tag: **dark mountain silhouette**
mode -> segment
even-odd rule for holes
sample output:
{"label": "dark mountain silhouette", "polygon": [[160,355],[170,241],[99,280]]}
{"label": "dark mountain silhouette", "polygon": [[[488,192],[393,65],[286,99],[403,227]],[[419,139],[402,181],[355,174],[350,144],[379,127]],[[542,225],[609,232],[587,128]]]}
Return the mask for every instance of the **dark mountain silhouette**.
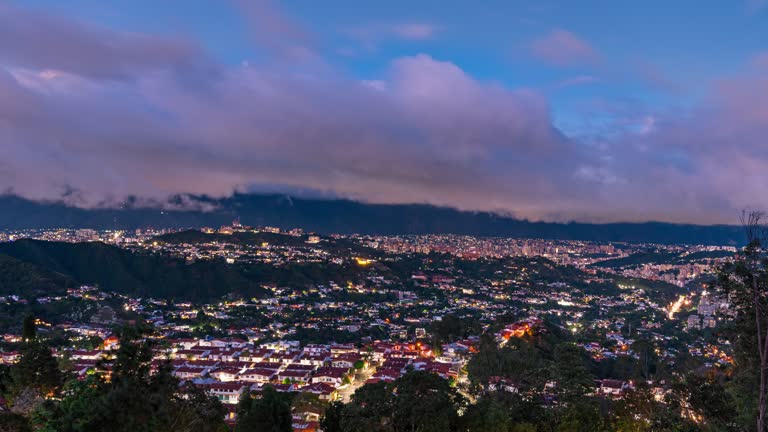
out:
{"label": "dark mountain silhouette", "polygon": [[136,253],[124,249],[98,242],[84,243],[64,243],[23,239],[12,242],[0,243],[0,294],[3,286],[9,286],[14,294],[31,294],[44,290],[58,291],[65,286],[71,287],[80,284],[96,285],[106,291],[139,296],[205,301],[231,293],[249,297],[263,295],[266,291],[260,285],[260,280],[245,275],[238,267],[228,265],[222,260],[209,260],[187,263],[182,259],[159,255]]}
{"label": "dark mountain silhouette", "polygon": [[157,208],[129,207],[118,209],[83,209],[59,203],[34,202],[11,195],[0,196],[0,229],[49,228],[108,228],[129,229],[153,227],[158,228],[192,228],[228,224],[236,218],[246,225],[288,228],[298,227],[321,233],[402,234],[441,234],[448,233],[481,236],[494,236],[602,241],[619,241],[639,243],[743,244],[743,233],[739,227],[722,225],[708,226],[661,223],[657,222],[593,224],[587,223],[548,223],[520,220],[485,212],[466,212],[450,208],[419,204],[381,205],[338,199],[310,199],[271,194],[236,194],[231,197],[222,199],[195,197],[190,198],[215,209],[210,211],[188,210],[161,210]]}
{"label": "dark mountain silhouette", "polygon": [[0,254],[0,295],[18,295],[23,297],[47,294],[51,295],[66,293],[66,288],[76,286],[73,280],[61,274],[44,269],[30,263],[21,261],[9,256]]}

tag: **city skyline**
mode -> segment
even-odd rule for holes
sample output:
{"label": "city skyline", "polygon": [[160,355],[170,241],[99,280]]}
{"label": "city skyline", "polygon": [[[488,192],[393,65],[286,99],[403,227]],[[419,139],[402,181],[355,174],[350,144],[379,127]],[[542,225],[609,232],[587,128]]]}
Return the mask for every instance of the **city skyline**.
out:
{"label": "city skyline", "polygon": [[465,2],[365,5],[345,1],[311,2],[230,1],[222,2],[133,2],[123,5],[81,0],[68,2],[36,1],[0,1],[0,186],[4,192],[36,200],[63,200],[78,207],[117,206],[129,195],[148,203],[187,193],[223,197],[238,191],[273,191],[341,197],[376,203],[425,203],[467,210],[494,211],[534,220],[599,222],[652,220],[694,223],[736,223],[742,208],[766,207],[768,199],[761,187],[767,177],[765,147],[768,130],[768,3],[758,0],[707,5],[690,2],[619,5],[606,2],[490,2],[481,8]]}

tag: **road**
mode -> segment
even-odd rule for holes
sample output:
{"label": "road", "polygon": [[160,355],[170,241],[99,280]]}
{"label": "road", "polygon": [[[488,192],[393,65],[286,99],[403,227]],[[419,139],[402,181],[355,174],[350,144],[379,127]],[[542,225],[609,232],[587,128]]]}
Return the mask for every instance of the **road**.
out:
{"label": "road", "polygon": [[368,368],[364,369],[358,374],[356,374],[356,378],[354,382],[348,385],[340,387],[338,390],[338,392],[340,399],[343,403],[347,403],[351,401],[351,396],[358,388],[362,387],[365,383],[375,372],[376,368],[373,366],[369,366]]}

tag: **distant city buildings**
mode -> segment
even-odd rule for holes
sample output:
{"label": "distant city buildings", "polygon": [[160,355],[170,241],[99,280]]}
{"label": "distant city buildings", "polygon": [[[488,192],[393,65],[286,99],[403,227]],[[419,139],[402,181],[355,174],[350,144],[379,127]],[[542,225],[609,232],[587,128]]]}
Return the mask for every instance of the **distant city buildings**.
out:
{"label": "distant city buildings", "polygon": [[[207,260],[221,260],[235,266],[257,263],[259,269],[310,268],[312,278],[298,271],[295,278],[264,278],[259,287],[267,294],[254,298],[232,294],[205,304],[108,292],[95,286],[71,287],[55,295],[40,295],[33,300],[41,304],[78,304],[80,309],[63,319],[39,321],[38,327],[67,335],[72,346],[62,346],[57,355],[70,357],[75,375],[91,374],[102,359],[110,360],[117,343],[111,327],[138,318],[153,328],[152,337],[161,342],[154,353],[153,368],[168,358],[177,377],[198,385],[232,409],[243,392],[259,392],[268,384],[280,391],[315,393],[322,401],[345,400],[363,383],[393,381],[409,370],[428,370],[454,382],[466,380],[465,365],[478,350],[479,336],[489,328],[500,347],[536,334],[548,320],[555,323],[565,333],[578,336],[578,345],[595,361],[634,357],[637,340],[653,342],[661,361],[673,361],[682,349],[706,365],[732,363],[729,341],[707,338],[708,330],[728,319],[726,302],[708,290],[705,281],[734,248],[676,245],[644,245],[536,239],[487,238],[451,235],[399,236],[338,235],[326,236],[298,229],[244,226],[237,220],[230,225],[167,237],[171,230],[35,230],[0,232],[0,242],[28,238],[67,242],[99,241],[135,252],[170,255],[187,264]],[[450,316],[478,323],[470,332],[443,342],[434,337],[435,326]],[[598,380],[593,394],[619,399],[633,384],[619,380]],[[518,383],[503,377],[490,377],[486,389],[517,393]],[[23,308],[31,300],[15,295],[0,296],[0,305]],[[18,361],[16,352],[0,352],[0,364]],[[9,331],[1,337],[10,344],[19,342],[19,332]],[[82,348],[98,336],[103,343]],[[658,385],[653,390],[663,397],[664,389]],[[317,270],[335,268],[336,274]]]}

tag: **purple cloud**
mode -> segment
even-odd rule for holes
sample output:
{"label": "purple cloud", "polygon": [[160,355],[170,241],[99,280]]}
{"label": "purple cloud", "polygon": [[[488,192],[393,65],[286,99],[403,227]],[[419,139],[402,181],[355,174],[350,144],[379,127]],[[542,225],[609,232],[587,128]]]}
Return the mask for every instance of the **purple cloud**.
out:
{"label": "purple cloud", "polygon": [[579,75],[571,77],[559,81],[552,87],[557,88],[564,88],[578,86],[588,85],[598,83],[602,80],[599,77],[591,75]]}
{"label": "purple cloud", "polygon": [[282,59],[293,60],[302,60],[313,59],[317,56],[314,52],[312,37],[304,26],[282,12],[272,0],[232,0],[245,19],[253,39],[257,46]]}
{"label": "purple cloud", "polygon": [[[82,206],[115,205],[130,195],[151,202],[164,202],[169,195],[189,193],[223,196],[264,184],[383,203],[419,202],[454,206],[462,209],[497,211],[535,219],[577,219],[595,221],[655,219],[694,222],[731,222],[742,206],[768,207],[763,185],[768,181],[768,156],[763,138],[768,135],[768,67],[759,56],[740,74],[718,81],[699,104],[681,112],[656,112],[627,105],[599,105],[606,133],[592,139],[570,137],[555,127],[547,98],[537,91],[474,78],[456,64],[423,54],[394,59],[384,72],[363,82],[327,65],[308,64],[298,74],[293,64],[278,62],[239,67],[216,64],[193,43],[152,36],[115,32],[25,9],[2,9],[26,20],[55,23],[44,40],[28,29],[0,27],[0,33],[29,36],[23,53],[0,40],[0,187],[33,199],[65,199]],[[305,46],[298,33],[280,24],[266,40],[285,34],[291,45]],[[100,65],[90,57],[113,56],[112,45],[125,56]],[[190,48],[169,51],[177,55],[159,56],[156,50],[165,44]],[[216,74],[197,74],[188,64],[208,65]],[[52,51],[70,52],[83,62],[65,59]],[[591,82],[590,76],[576,77],[572,84]],[[573,56],[571,49],[567,63],[590,56]],[[98,31],[98,42],[86,36]],[[191,74],[200,85],[188,85]]]}
{"label": "purple cloud", "polygon": [[433,25],[425,23],[407,23],[394,26],[393,33],[403,39],[414,40],[421,40],[430,39],[434,36],[436,29]]}
{"label": "purple cloud", "polygon": [[531,43],[530,48],[533,55],[541,60],[553,65],[560,66],[593,65],[601,62],[601,57],[598,51],[588,42],[573,33],[563,29],[553,29],[550,33],[535,40]]}
{"label": "purple cloud", "polygon": [[497,84],[476,81],[454,65],[423,55],[396,60],[377,87],[336,75],[307,78],[251,67],[228,70],[207,92],[196,92],[169,74],[144,77],[116,87],[65,74],[21,73],[6,74],[1,91],[0,110],[6,120],[0,136],[0,182],[11,186],[15,192],[34,199],[54,199],[65,191],[80,190],[78,205],[103,205],[134,195],[157,200],[180,191],[223,196],[256,184],[276,184],[330,191],[340,195],[379,202],[427,202],[471,208],[510,209],[503,196],[523,197],[554,189],[554,178],[541,183],[542,190],[497,176],[492,166],[504,160],[507,169],[532,175],[530,161],[544,156],[559,164],[558,156],[573,152],[565,138],[552,128],[546,101],[533,92],[508,90]]}
{"label": "purple cloud", "polygon": [[637,62],[634,66],[634,71],[643,82],[656,89],[673,94],[680,94],[685,93],[686,89],[683,85],[670,78],[661,68],[649,62]]}
{"label": "purple cloud", "polygon": [[183,71],[185,75],[196,72],[209,72],[210,65],[198,44],[182,39],[116,31],[58,17],[39,10],[23,9],[3,1],[0,5],[0,62],[7,66],[38,69],[48,68],[100,79],[122,80],[135,78],[137,74],[158,71]]}
{"label": "purple cloud", "polygon": [[768,6],[768,0],[745,0],[744,2],[745,8],[748,14],[756,14],[760,12]]}
{"label": "purple cloud", "polygon": [[417,41],[423,41],[433,39],[438,31],[438,27],[429,23],[412,21],[414,22],[388,23],[370,23],[366,25],[348,29],[343,33],[357,44],[361,45],[362,49],[369,52],[375,51],[379,45],[385,42],[394,40]]}

